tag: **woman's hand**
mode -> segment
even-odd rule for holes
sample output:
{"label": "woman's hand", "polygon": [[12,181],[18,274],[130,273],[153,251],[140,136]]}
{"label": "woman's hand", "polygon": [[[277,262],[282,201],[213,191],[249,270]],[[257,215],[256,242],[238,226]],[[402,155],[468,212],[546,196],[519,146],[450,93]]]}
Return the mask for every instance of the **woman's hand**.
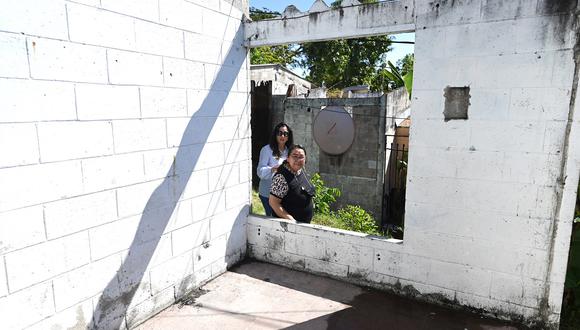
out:
{"label": "woman's hand", "polygon": [[275,173],[279,167],[279,165],[274,165],[276,166],[273,166],[271,170],[273,174],[274,173]]}

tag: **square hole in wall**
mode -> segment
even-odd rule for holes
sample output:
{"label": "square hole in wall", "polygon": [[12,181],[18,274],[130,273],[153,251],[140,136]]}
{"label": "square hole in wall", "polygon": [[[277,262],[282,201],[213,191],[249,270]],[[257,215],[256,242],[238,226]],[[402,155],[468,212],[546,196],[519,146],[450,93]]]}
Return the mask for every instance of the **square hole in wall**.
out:
{"label": "square hole in wall", "polygon": [[468,110],[470,103],[469,101],[470,97],[470,86],[460,87],[453,87],[447,86],[444,90],[445,103],[444,108],[444,121],[455,120],[468,120]]}

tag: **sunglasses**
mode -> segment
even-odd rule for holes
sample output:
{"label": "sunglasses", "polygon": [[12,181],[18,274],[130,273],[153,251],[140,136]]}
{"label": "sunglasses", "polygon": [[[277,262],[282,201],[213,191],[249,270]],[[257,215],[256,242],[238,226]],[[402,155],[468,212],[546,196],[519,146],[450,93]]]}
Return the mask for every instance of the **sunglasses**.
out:
{"label": "sunglasses", "polygon": [[282,131],[278,131],[277,134],[278,136],[282,136],[287,137],[289,136],[289,132]]}

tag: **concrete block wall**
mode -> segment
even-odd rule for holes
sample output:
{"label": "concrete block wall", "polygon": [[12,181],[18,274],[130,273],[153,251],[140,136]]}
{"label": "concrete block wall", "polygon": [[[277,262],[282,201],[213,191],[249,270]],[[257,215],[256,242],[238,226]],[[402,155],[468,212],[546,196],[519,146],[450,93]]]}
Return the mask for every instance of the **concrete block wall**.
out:
{"label": "concrete block wall", "polygon": [[104,329],[130,328],[174,302],[195,286],[214,277],[244,256],[246,247],[245,223],[250,196],[250,145],[247,50],[243,46],[242,16],[248,6],[246,1],[123,0],[35,1],[29,0],[3,1],[0,16],[0,149],[0,273],[0,304],[2,329],[86,327]]}
{"label": "concrete block wall", "polygon": [[[379,222],[381,215],[383,182],[385,162],[385,110],[384,97],[370,97],[368,98],[334,99],[312,99],[288,98],[285,102],[284,121],[293,128],[295,142],[304,145],[307,151],[307,158],[306,169],[309,174],[319,173],[328,187],[338,187],[343,194],[338,198],[335,206],[339,208],[348,204],[359,205],[372,214]],[[321,108],[327,105],[335,105],[344,106],[352,115],[355,128],[355,134],[353,144],[344,154],[337,156],[330,156],[321,151],[314,139],[312,125]]]}
{"label": "concrete block wall", "polygon": [[[539,325],[543,328],[558,328],[574,206],[580,171],[580,118],[576,98],[578,78],[577,58],[573,51],[577,41],[576,13],[580,5],[575,1],[515,1],[469,0],[416,2],[414,7],[416,37],[412,120],[407,188],[404,243],[400,244],[308,225],[292,225],[255,217],[250,218],[248,228],[249,253],[256,258],[359,283],[388,288],[426,299],[478,308],[502,317]],[[468,119],[446,121],[443,114],[445,105],[444,91],[446,87],[470,87]],[[346,251],[358,251],[355,263],[337,244],[350,244]]]}

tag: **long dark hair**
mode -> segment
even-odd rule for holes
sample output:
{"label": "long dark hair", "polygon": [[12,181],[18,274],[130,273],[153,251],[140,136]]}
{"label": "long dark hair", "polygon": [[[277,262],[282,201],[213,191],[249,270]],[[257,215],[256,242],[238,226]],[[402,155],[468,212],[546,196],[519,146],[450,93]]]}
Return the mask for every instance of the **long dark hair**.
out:
{"label": "long dark hair", "polygon": [[285,123],[281,122],[275,126],[271,134],[269,141],[269,145],[273,152],[273,156],[278,157],[282,156],[281,155],[278,147],[278,143],[276,138],[279,130],[282,127],[286,127],[288,130],[288,139],[285,144],[285,145],[288,150],[293,144],[293,133],[290,127]]}

